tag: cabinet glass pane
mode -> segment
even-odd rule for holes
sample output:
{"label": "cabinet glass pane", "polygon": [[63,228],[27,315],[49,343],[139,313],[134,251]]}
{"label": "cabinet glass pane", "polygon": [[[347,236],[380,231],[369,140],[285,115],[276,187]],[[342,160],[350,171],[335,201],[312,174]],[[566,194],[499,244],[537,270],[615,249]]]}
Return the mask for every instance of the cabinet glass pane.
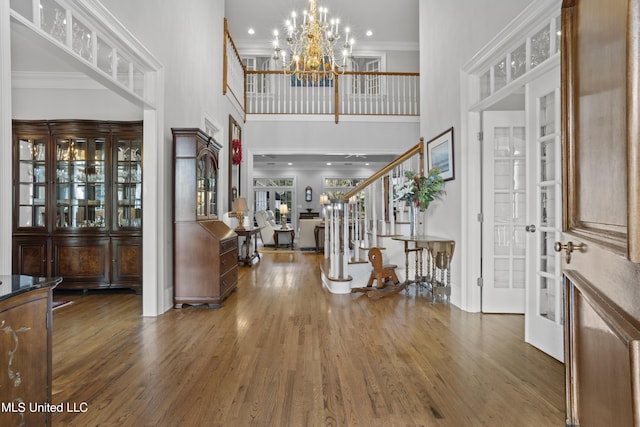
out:
{"label": "cabinet glass pane", "polygon": [[216,181],[217,173],[214,165],[213,158],[207,157],[207,189],[207,215],[211,217],[217,214],[217,199],[216,188],[217,190]]}
{"label": "cabinet glass pane", "polygon": [[56,207],[56,215],[55,224],[57,228],[74,227],[80,228],[95,227],[105,227],[106,184],[105,179],[105,140],[101,138],[62,138],[56,140],[56,183],[55,187]]}
{"label": "cabinet glass pane", "polygon": [[115,219],[117,227],[137,228],[141,228],[142,186],[142,165],[141,161],[142,155],[141,151],[142,143],[141,139],[128,139],[122,138],[117,140],[116,147],[117,164],[116,171],[116,191],[117,211]]}
{"label": "cabinet glass pane", "polygon": [[205,216],[206,214],[206,170],[206,157],[201,157],[197,159],[196,168],[196,216]]}
{"label": "cabinet glass pane", "polygon": [[18,202],[18,227],[44,227],[45,219],[46,185],[46,165],[45,160],[46,152],[44,139],[25,139],[19,139],[18,152],[18,183],[16,187],[17,193],[16,198]]}

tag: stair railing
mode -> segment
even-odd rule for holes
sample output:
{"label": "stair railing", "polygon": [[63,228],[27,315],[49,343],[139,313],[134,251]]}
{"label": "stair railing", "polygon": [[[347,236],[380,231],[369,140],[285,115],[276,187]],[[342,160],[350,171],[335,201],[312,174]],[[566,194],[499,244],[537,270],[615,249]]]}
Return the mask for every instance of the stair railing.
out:
{"label": "stair railing", "polygon": [[328,249],[324,255],[329,258],[329,279],[339,281],[350,280],[349,267],[350,262],[367,262],[366,253],[370,247],[378,246],[378,234],[396,234],[396,219],[395,214],[404,211],[404,202],[395,201],[394,188],[405,180],[404,171],[413,168],[417,156],[419,175],[424,176],[424,140],[420,137],[420,142],[349,191],[338,200],[332,200],[328,210],[326,229],[328,233]]}

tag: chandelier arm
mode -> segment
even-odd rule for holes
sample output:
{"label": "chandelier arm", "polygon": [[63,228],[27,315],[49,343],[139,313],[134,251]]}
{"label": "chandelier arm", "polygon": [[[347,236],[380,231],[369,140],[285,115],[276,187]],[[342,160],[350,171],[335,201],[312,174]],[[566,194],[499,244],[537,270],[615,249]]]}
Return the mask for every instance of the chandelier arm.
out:
{"label": "chandelier arm", "polygon": [[315,0],[308,0],[308,9],[303,12],[303,22],[297,27],[297,16],[296,12],[291,13],[292,21],[286,20],[286,40],[290,53],[290,57],[287,61],[287,52],[279,47],[278,30],[274,31],[274,52],[273,59],[281,64],[284,73],[294,75],[298,80],[311,81],[315,83],[323,79],[333,80],[334,76],[345,72],[350,65],[352,57],[353,39],[349,39],[349,27],[344,28],[345,38],[343,53],[342,64],[335,57],[335,50],[341,37],[339,31],[340,19],[327,19],[328,8],[317,7]]}

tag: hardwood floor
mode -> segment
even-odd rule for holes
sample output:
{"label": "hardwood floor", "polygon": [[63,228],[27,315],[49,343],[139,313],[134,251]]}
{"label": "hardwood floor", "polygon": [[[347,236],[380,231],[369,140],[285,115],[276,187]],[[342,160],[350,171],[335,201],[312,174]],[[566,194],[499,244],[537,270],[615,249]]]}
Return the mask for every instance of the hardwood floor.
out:
{"label": "hardwood floor", "polygon": [[523,316],[508,315],[484,315],[464,312],[452,306],[431,303],[428,297],[402,293],[376,301],[362,294],[332,295],[322,288],[318,272],[321,254],[263,254],[260,264],[240,268],[239,287],[218,311],[194,306],[170,311],[156,318],[141,317],[141,297],[131,294],[63,296],[74,303],[53,312],[53,404],[68,403],[80,408],[86,402],[86,412],[52,414],[53,425],[88,426],[499,426],[564,426],[564,365],[523,342]]}

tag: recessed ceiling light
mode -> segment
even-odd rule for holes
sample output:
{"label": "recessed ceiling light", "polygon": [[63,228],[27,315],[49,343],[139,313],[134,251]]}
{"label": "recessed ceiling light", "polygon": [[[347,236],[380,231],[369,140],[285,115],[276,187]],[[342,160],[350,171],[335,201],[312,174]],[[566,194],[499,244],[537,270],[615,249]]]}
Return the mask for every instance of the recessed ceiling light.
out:
{"label": "recessed ceiling light", "polygon": [[326,164],[327,166],[331,166],[333,164],[331,162],[327,162]]}
{"label": "recessed ceiling light", "polygon": [[294,164],[290,162],[289,163],[288,161],[288,165],[291,166]]}
{"label": "recessed ceiling light", "polygon": [[367,166],[369,166],[371,164],[367,162],[367,163],[364,164]]}
{"label": "recessed ceiling light", "polygon": [[374,33],[370,30],[367,30],[366,35],[366,36],[371,37],[373,34]]}
{"label": "recessed ceiling light", "polygon": [[253,28],[249,28],[248,30],[248,34],[253,35],[255,34],[255,30]]}

